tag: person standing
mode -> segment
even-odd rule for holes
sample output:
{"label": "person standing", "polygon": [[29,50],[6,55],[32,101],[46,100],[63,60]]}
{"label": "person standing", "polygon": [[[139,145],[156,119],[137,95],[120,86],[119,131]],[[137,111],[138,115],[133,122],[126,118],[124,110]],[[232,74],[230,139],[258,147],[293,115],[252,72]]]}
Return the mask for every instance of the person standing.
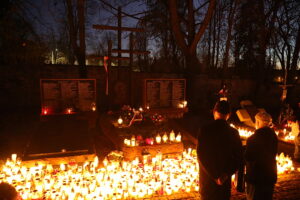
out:
{"label": "person standing", "polygon": [[291,128],[291,132],[293,137],[294,135],[294,142],[295,146],[294,153],[294,160],[298,162],[300,162],[300,135],[299,122],[296,117],[294,117],[290,120]]}
{"label": "person standing", "polygon": [[199,182],[200,190],[200,200],[229,200],[231,195],[231,177],[238,169],[242,160],[242,145],[238,131],[230,126],[227,122],[230,115],[230,104],[226,101],[218,101],[215,105],[213,111],[214,121],[201,128],[198,137],[197,153],[198,157],[200,172],[199,173],[200,178]]}
{"label": "person standing", "polygon": [[277,180],[277,171],[276,158],[278,141],[277,136],[274,131],[270,126],[272,122],[272,118],[268,113],[264,112],[260,112],[255,115],[256,125],[256,130],[254,134],[247,139],[245,154],[246,170],[246,175],[245,179],[246,183],[246,190],[247,200],[272,200],[274,186]]}
{"label": "person standing", "polygon": [[18,194],[14,186],[11,185],[7,183],[3,182],[1,182],[0,185],[0,200],[17,200],[18,198]]}

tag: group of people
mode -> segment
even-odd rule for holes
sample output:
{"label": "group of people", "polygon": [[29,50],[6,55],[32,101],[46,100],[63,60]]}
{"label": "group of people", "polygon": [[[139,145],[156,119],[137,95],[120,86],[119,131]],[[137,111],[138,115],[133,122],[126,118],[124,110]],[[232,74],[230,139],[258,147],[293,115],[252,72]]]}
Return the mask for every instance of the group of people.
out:
{"label": "group of people", "polygon": [[277,136],[272,128],[270,128],[272,120],[271,116],[265,112],[260,112],[255,116],[256,124],[256,130],[254,134],[247,139],[245,148],[243,146],[238,131],[226,123],[230,116],[230,104],[226,101],[218,101],[213,110],[214,121],[202,127],[199,132],[198,139],[197,151],[200,168],[200,194],[201,200],[229,200],[231,195],[231,177],[238,169],[243,168],[243,162],[246,166],[246,172],[245,179],[247,200],[271,200],[273,194],[274,186],[277,180],[277,173],[276,158],[278,142]]}

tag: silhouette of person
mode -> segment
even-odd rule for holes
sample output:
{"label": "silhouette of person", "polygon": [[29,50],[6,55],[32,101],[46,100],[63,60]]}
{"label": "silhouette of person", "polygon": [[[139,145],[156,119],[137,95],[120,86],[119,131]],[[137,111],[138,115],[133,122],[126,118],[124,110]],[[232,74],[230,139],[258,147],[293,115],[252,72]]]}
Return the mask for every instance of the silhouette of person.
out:
{"label": "silhouette of person", "polygon": [[289,121],[289,122],[291,125],[291,133],[293,137],[294,135],[294,142],[295,146],[294,153],[294,160],[298,162],[300,162],[300,133],[299,120],[297,120],[296,116],[293,116]]}
{"label": "silhouette of person", "polygon": [[1,183],[0,184],[0,200],[17,200],[18,196],[18,194],[15,188],[11,185],[7,183],[3,182]]}
{"label": "silhouette of person", "polygon": [[200,178],[199,182],[200,188],[200,200],[229,200],[231,195],[231,177],[238,169],[242,160],[242,145],[238,131],[230,126],[227,122],[230,115],[230,107],[228,101],[217,101],[213,110],[214,121],[201,128],[198,137],[197,153],[200,166]]}
{"label": "silhouette of person", "polygon": [[274,186],[277,180],[277,171],[276,158],[278,141],[277,136],[274,131],[270,127],[272,120],[271,116],[265,112],[260,112],[255,115],[255,119],[256,129],[255,133],[247,139],[245,154],[246,170],[246,175],[245,179],[246,183],[246,190],[247,200],[272,200]]}

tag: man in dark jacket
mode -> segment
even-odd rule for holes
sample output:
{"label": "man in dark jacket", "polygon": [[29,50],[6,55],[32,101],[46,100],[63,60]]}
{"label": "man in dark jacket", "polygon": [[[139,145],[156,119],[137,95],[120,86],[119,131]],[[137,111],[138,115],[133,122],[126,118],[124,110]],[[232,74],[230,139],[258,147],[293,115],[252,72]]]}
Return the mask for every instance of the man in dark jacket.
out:
{"label": "man in dark jacket", "polygon": [[18,198],[18,194],[16,190],[16,189],[11,185],[7,183],[4,182],[0,183],[0,200],[17,200]]}
{"label": "man in dark jacket", "polygon": [[211,123],[201,128],[198,137],[197,153],[200,166],[200,194],[201,200],[229,200],[231,195],[231,177],[238,168],[242,160],[242,144],[237,130],[229,126],[229,125],[226,121],[230,115],[230,107],[227,101],[220,101],[216,103],[213,112],[214,118],[215,120]]}
{"label": "man in dark jacket", "polygon": [[255,117],[257,130],[255,132],[252,136],[248,138],[246,148],[245,154],[246,168],[246,191],[248,200],[272,200],[274,186],[277,180],[277,170],[276,159],[278,140],[274,130],[269,127],[272,121],[271,117],[268,113],[264,112],[259,112]]}

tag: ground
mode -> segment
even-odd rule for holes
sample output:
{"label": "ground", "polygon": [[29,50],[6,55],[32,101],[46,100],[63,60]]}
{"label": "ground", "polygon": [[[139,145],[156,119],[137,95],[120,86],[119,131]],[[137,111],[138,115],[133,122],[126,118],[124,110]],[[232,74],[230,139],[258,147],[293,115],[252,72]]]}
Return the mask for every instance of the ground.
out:
{"label": "ground", "polygon": [[[32,154],[52,152],[61,152],[63,148],[66,151],[82,150],[90,153],[94,152],[101,157],[104,157],[107,153],[116,148],[116,144],[111,137],[107,137],[101,130],[98,123],[96,123],[96,127],[90,127],[86,120],[72,118],[41,121],[39,115],[33,114],[16,114],[9,113],[0,116],[0,125],[1,147],[0,155],[2,159],[9,157],[12,153],[16,153],[24,159],[31,159],[28,155]],[[274,194],[274,200],[293,200],[300,199],[300,172],[293,172],[293,173],[281,175],[278,180]],[[182,132],[189,132],[194,137],[201,123],[209,120],[198,115],[187,115],[184,119],[178,120],[170,121],[176,130],[181,129]],[[199,199],[199,195],[196,193],[173,195],[169,197],[158,197],[154,199]],[[292,145],[280,142],[278,150],[292,156],[294,146]],[[232,199],[237,200],[245,199],[245,194],[233,191]],[[191,136],[185,136],[185,140],[192,140]],[[300,167],[299,163],[295,163],[297,168]],[[98,115],[97,119],[101,119]]]}

